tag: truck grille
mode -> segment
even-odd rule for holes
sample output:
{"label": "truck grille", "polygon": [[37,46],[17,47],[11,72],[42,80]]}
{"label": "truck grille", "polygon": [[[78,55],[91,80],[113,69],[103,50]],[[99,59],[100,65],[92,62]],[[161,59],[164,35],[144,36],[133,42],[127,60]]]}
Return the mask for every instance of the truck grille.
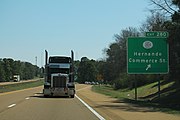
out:
{"label": "truck grille", "polygon": [[53,79],[53,87],[55,87],[58,88],[56,87],[61,88],[65,88],[66,86],[66,77],[64,76],[54,76]]}

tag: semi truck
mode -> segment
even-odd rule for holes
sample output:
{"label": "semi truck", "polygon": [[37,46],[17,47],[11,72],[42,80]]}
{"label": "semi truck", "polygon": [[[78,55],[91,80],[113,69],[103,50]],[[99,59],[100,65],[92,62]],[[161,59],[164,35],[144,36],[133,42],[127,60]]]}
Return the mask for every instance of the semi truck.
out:
{"label": "semi truck", "polygon": [[71,53],[71,57],[63,56],[52,56],[48,57],[48,53],[46,49],[45,51],[45,77],[43,93],[45,97],[52,96],[67,96],[73,98],[74,98],[75,94],[75,90],[74,75],[74,54],[72,50]]}
{"label": "semi truck", "polygon": [[20,82],[20,75],[13,75],[13,81],[16,82]]}

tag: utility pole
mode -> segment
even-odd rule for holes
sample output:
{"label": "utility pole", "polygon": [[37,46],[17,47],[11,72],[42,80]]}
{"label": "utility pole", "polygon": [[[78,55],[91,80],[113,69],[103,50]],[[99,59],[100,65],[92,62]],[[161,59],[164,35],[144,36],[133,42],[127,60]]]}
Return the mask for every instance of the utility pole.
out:
{"label": "utility pole", "polygon": [[[37,55],[35,58],[35,64],[37,68],[37,57]],[[35,74],[37,78],[37,69],[36,70],[36,73]]]}
{"label": "utility pole", "polygon": [[35,58],[35,64],[37,67],[37,55]]}

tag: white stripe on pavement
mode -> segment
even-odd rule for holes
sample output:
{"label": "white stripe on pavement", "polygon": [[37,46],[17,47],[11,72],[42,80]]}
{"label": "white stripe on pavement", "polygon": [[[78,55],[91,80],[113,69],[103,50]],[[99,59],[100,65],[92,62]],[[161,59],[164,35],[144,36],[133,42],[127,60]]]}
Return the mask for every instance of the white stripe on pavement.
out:
{"label": "white stripe on pavement", "polygon": [[28,97],[24,99],[28,100],[31,98]]}
{"label": "white stripe on pavement", "polygon": [[76,99],[77,97],[79,101],[80,100],[89,110],[93,113],[101,120],[105,120],[105,118],[104,118],[92,108],[80,98],[76,95],[75,94]]}
{"label": "white stripe on pavement", "polygon": [[7,107],[9,108],[14,107],[16,104],[12,104]]}

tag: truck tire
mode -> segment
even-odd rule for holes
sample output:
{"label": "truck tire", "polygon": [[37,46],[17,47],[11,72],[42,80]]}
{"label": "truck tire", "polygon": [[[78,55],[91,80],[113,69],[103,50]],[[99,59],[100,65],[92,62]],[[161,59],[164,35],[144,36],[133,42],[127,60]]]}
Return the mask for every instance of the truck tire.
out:
{"label": "truck tire", "polygon": [[44,95],[44,98],[48,98],[50,96],[48,95]]}
{"label": "truck tire", "polygon": [[74,94],[69,97],[74,98]]}

